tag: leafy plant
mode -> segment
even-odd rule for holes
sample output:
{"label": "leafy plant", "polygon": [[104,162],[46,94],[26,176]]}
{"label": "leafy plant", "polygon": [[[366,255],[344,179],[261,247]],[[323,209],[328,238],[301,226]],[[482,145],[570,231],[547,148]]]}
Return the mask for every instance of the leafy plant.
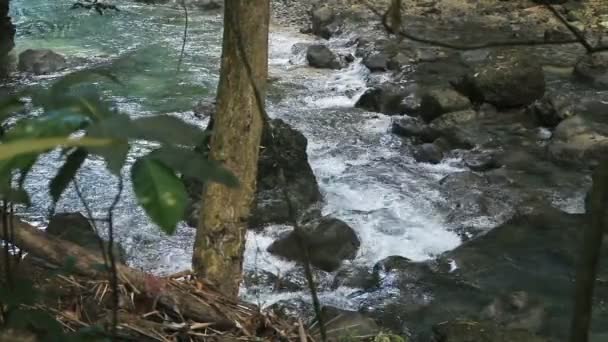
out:
{"label": "leafy plant", "polygon": [[102,77],[119,84],[119,80],[107,72],[98,70],[73,73],[56,82],[47,89],[23,92],[0,100],[0,121],[5,122],[15,113],[24,109],[26,97],[31,99],[31,105],[43,113],[37,116],[21,118],[0,138],[0,194],[2,199],[27,204],[29,196],[23,187],[23,181],[39,157],[60,148],[65,160],[48,186],[54,204],[59,200],[89,156],[98,156],[105,160],[108,171],[120,178],[133,142],[144,142],[148,145],[159,147],[149,153],[136,159],[131,168],[133,189],[139,203],[153,222],[168,234],[174,233],[178,222],[184,218],[187,199],[185,187],[179,175],[192,176],[204,182],[218,182],[230,186],[238,186],[238,180],[228,171],[193,150],[209,137],[203,130],[176,117],[165,115],[156,115],[134,118],[118,110],[100,96],[95,88],[87,84],[91,79]]}

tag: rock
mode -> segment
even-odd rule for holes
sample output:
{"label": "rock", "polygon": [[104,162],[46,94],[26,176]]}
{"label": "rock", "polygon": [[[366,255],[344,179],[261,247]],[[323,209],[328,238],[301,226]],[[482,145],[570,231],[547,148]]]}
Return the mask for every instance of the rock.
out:
{"label": "rock", "polygon": [[509,329],[521,329],[533,332],[539,332],[545,320],[545,312],[544,307],[538,299],[530,297],[529,293],[522,291],[515,291],[508,294],[496,297],[482,312],[482,317],[493,321]]}
{"label": "rock", "polygon": [[389,59],[387,55],[383,53],[374,53],[364,58],[362,62],[371,72],[380,72],[388,70],[388,63]]}
{"label": "rock", "polygon": [[467,167],[473,171],[482,172],[486,171],[500,167],[500,163],[496,159],[493,153],[487,153],[481,152],[483,153],[476,153],[469,155],[464,158],[464,162]]}
{"label": "rock", "polygon": [[[276,119],[271,121],[273,139],[267,130],[264,131],[261,145],[267,147],[260,152],[258,165],[257,188],[256,195],[249,221],[250,228],[262,228],[269,224],[282,224],[291,222],[289,208],[284,200],[284,195],[279,178],[279,166],[283,169],[285,179],[287,186],[286,190],[296,215],[299,216],[321,200],[321,196],[315,176],[308,162],[307,147],[307,140],[305,136],[280,119]],[[191,226],[196,227],[198,220],[198,214],[201,203],[200,198],[202,190],[202,184],[194,179],[184,178],[189,196],[188,216],[187,223]],[[274,140],[281,152],[280,156],[272,155],[270,146]],[[206,148],[198,148],[199,153],[206,153]]]}
{"label": "rock", "polygon": [[554,94],[556,95],[548,95],[530,105],[527,109],[528,114],[533,116],[542,126],[549,127],[555,127],[562,121],[574,115],[572,102],[575,100],[570,97],[565,95]]}
{"label": "rock", "polygon": [[298,284],[292,282],[287,279],[277,277],[276,275],[267,271],[261,270],[255,271],[248,271],[244,273],[243,282],[247,288],[261,287],[272,288],[276,292],[293,292],[303,290]]}
{"label": "rock", "polygon": [[326,46],[324,45],[312,45],[308,47],[306,57],[308,62],[310,66],[317,68],[336,69],[340,69],[342,66],[340,62],[339,57]]}
{"label": "rock", "polygon": [[364,109],[370,111],[383,113],[389,115],[396,115],[405,113],[407,110],[407,106],[403,103],[408,94],[406,90],[395,84],[386,83],[366,90],[365,92],[356,103],[355,107]]}
{"label": "rock", "polygon": [[[46,230],[46,233],[76,244],[93,251],[99,251],[99,238],[87,218],[80,213],[58,213],[53,216],[50,221]],[[114,254],[118,257],[118,261],[126,264],[126,253],[120,244],[115,242],[114,247]],[[104,248],[107,248],[107,242],[104,241]]]}
{"label": "rock", "polygon": [[191,5],[193,5],[204,10],[217,10],[223,8],[223,0],[193,0]]}
{"label": "rock", "polygon": [[460,320],[444,322],[433,326],[434,337],[433,341],[438,342],[525,342],[550,342],[546,339],[535,335],[524,330],[518,330],[506,329],[490,322],[483,322]]}
{"label": "rock", "polygon": [[367,267],[357,266],[351,267],[344,267],[337,271],[331,285],[332,290],[342,286],[367,290],[376,288],[380,285],[377,278]]}
{"label": "rock", "polygon": [[440,163],[443,158],[443,153],[439,147],[432,143],[425,143],[415,148],[413,156],[417,162],[426,163],[436,164]]}
{"label": "rock", "polygon": [[268,132],[264,132],[262,139],[262,145],[267,147],[260,152],[258,167],[257,192],[250,222],[251,227],[260,227],[271,223],[276,224],[289,223],[292,219],[289,215],[289,209],[284,200],[283,192],[279,178],[279,167],[282,168],[287,186],[287,193],[291,201],[292,207],[298,217],[306,212],[322,199],[316,178],[308,161],[307,148],[307,139],[303,134],[280,119],[275,119],[271,121],[273,129],[274,142],[278,145],[280,156],[273,156],[268,146],[271,146],[273,140]]}
{"label": "rock", "polygon": [[318,36],[323,38],[328,39],[335,35],[339,34],[341,30],[341,26],[335,13],[333,9],[329,6],[325,5],[322,5],[314,10],[313,8],[311,22],[312,20],[312,33]]}
{"label": "rock", "polygon": [[605,157],[608,152],[608,123],[599,121],[595,118],[585,115],[576,115],[563,121],[556,127],[548,147],[549,154],[556,160],[576,163],[581,162],[589,165],[593,165]]}
{"label": "rock", "polygon": [[491,55],[486,62],[473,68],[456,86],[475,101],[491,103],[499,108],[509,108],[529,105],[544,95],[545,89],[545,83],[544,74],[541,66],[533,57],[513,53],[509,55]]}
{"label": "rock", "polygon": [[284,300],[280,300],[268,307],[269,311],[280,317],[299,319],[306,321],[314,317],[314,311],[311,304],[307,302],[300,298],[296,298]]}
{"label": "rock", "polygon": [[408,55],[404,53],[400,52],[393,56],[388,60],[387,65],[388,69],[394,71],[400,71],[407,66],[411,64],[412,60],[412,58]]}
{"label": "rock", "polygon": [[20,71],[32,73],[38,75],[46,74],[56,72],[64,69],[67,67],[66,60],[63,56],[48,49],[27,49],[19,55],[19,62],[18,67]]}
{"label": "rock", "polygon": [[421,100],[419,112],[421,117],[426,121],[429,122],[445,113],[458,111],[467,109],[471,107],[469,99],[452,89],[445,87],[437,88],[424,91]]}
{"label": "rock", "polygon": [[206,98],[199,101],[194,108],[193,111],[195,115],[196,116],[200,118],[212,117],[216,110],[216,100],[213,98]]}
{"label": "rock", "polygon": [[574,69],[574,76],[581,81],[587,83],[596,88],[604,90],[608,90],[608,51],[603,51],[585,55],[578,61]]}
{"label": "rock", "polygon": [[[342,310],[334,307],[324,306],[321,311],[321,316],[326,323],[327,338],[331,341],[340,341],[351,336],[376,336],[380,332],[380,328],[374,320],[358,312],[354,311]],[[320,333],[318,328],[311,330],[311,333],[314,338],[318,339]]]}
{"label": "rock", "polygon": [[429,127],[443,137],[456,148],[473,148],[476,144],[476,135],[479,132],[477,120],[479,116],[474,110],[463,110],[444,114],[430,123]]}
{"label": "rock", "polygon": [[[311,224],[303,228],[303,236],[302,238],[309,250],[309,255],[311,264],[325,271],[331,272],[338,269],[342,260],[352,259],[356,256],[360,243],[356,233],[352,228],[342,221],[331,217],[323,217],[315,224]],[[292,231],[275,240],[268,248],[269,252],[287,259],[297,261],[304,261],[304,253],[294,232]]]}
{"label": "rock", "polygon": [[407,116],[403,116],[396,119],[392,121],[391,131],[395,134],[408,138],[415,138],[425,143],[430,143],[435,141],[439,137],[439,133],[434,130],[428,125],[418,118],[414,117]]}

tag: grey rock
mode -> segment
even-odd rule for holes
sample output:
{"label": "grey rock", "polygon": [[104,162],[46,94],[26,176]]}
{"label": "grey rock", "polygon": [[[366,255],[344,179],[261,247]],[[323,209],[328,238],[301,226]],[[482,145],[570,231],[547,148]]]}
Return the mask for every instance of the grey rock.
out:
{"label": "grey rock", "polygon": [[439,133],[433,129],[428,125],[418,118],[414,117],[404,116],[393,120],[392,122],[391,131],[395,134],[408,138],[415,138],[419,140],[424,143],[430,143],[435,141],[439,137]]}
{"label": "grey rock", "polygon": [[404,102],[406,98],[409,94],[407,90],[399,86],[388,83],[386,83],[369,89],[360,97],[355,106],[360,108],[374,112],[378,112],[389,115],[396,115],[405,113],[407,111],[407,107]]}
{"label": "grey rock", "polygon": [[443,153],[441,149],[436,145],[432,143],[426,143],[416,147],[413,154],[414,158],[418,162],[425,163],[436,164],[440,163],[443,158]]}
{"label": "grey rock", "polygon": [[594,87],[604,90],[608,89],[608,51],[603,51],[583,56],[577,63],[574,70],[574,76],[581,81],[589,84]]}
{"label": "grey rock", "polygon": [[471,106],[469,99],[451,88],[445,87],[432,88],[434,89],[423,90],[422,93],[419,112],[421,117],[428,122],[429,122],[445,113],[469,109]]}
{"label": "grey rock", "polygon": [[326,46],[324,45],[312,45],[308,47],[306,57],[308,62],[310,66],[317,68],[334,69],[339,69],[343,66],[340,62],[339,57]]}
{"label": "grey rock", "polygon": [[51,50],[47,49],[27,49],[19,55],[19,62],[18,67],[20,71],[32,73],[38,75],[46,74],[56,72],[65,69],[67,66],[66,60],[62,55],[58,54]]}
{"label": "grey rock", "polygon": [[375,53],[368,56],[363,59],[363,63],[370,71],[375,72],[380,72],[388,70],[388,63],[389,59],[387,55],[383,53]]}
{"label": "grey rock", "polygon": [[311,17],[312,25],[312,33],[318,36],[323,38],[328,39],[335,35],[340,34],[341,26],[335,13],[333,9],[329,6],[325,5],[321,5],[321,6],[317,8],[312,10],[312,19]]}

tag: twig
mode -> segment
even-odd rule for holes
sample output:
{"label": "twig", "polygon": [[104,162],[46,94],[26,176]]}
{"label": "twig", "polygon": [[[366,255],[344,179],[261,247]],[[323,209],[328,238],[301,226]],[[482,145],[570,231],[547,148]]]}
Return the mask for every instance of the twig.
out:
{"label": "twig", "polygon": [[108,233],[109,237],[108,244],[108,252],[111,270],[110,281],[113,295],[112,298],[113,302],[112,311],[112,326],[111,330],[113,338],[116,338],[117,334],[118,316],[118,308],[119,304],[118,295],[118,278],[117,274],[116,263],[113,246],[114,246],[114,230],[113,219],[114,211],[121,198],[124,186],[123,178],[120,174],[118,177],[118,190],[113,201],[108,209],[108,213],[107,217],[108,223]]}
{"label": "twig", "polygon": [[184,11],[185,19],[184,31],[183,35],[183,39],[179,60],[178,59],[177,73],[181,72],[180,71],[185,51],[186,41],[187,43],[188,31],[189,21],[188,10],[184,0],[182,0],[181,3],[182,7]]}

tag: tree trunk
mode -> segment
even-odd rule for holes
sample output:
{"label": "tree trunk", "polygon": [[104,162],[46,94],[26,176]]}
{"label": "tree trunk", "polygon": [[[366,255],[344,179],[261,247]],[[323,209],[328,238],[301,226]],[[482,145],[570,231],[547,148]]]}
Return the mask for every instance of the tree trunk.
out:
{"label": "tree trunk", "polygon": [[577,271],[576,282],[575,303],[571,331],[570,342],[588,342],[589,330],[591,321],[594,287],[596,279],[598,265],[600,258],[602,241],[604,232],[608,230],[607,214],[605,216],[605,211],[608,206],[608,162],[602,162],[596,169],[593,176],[593,185],[591,195],[591,224],[585,227],[583,247],[582,245],[580,264]]}
{"label": "tree trunk", "polygon": [[14,46],[14,41],[15,29],[13,25],[9,16],[9,0],[0,0],[0,74],[7,70],[7,54],[11,51]]}
{"label": "tree trunk", "polygon": [[[216,183],[207,184],[203,192],[199,224],[196,236],[193,258],[193,268],[198,275],[214,283],[226,296],[237,296],[242,274],[242,267],[248,218],[255,191],[259,148],[264,121],[259,109],[264,103],[257,104],[251,77],[263,99],[265,93],[267,74],[268,52],[269,0],[227,0],[225,4],[223,49],[217,100],[217,111],[214,117],[214,127],[210,147],[210,157],[220,162],[238,178],[241,184],[236,188],[229,188]],[[245,50],[245,56],[241,56],[241,48]]]}

